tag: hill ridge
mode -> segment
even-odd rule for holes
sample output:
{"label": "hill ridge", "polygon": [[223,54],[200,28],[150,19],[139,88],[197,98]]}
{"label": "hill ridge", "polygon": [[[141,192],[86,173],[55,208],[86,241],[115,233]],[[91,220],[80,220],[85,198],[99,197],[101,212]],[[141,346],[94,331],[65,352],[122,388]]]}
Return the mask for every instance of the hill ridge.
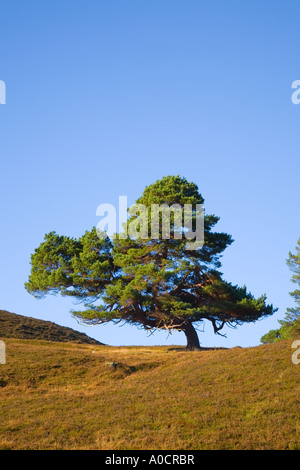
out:
{"label": "hill ridge", "polygon": [[69,327],[61,326],[53,322],[24,316],[3,310],[0,310],[0,338],[30,339],[34,339],[58,342],[72,342],[98,345],[102,345],[104,344],[90,337],[84,333],[75,330]]}

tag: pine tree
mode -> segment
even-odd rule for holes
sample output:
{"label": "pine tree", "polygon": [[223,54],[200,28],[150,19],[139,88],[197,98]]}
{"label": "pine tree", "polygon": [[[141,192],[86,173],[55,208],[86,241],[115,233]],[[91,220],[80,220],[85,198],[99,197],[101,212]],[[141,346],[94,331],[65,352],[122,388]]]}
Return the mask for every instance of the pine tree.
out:
{"label": "pine tree", "polygon": [[238,287],[222,279],[222,275],[219,271],[221,254],[233,241],[231,235],[212,231],[219,219],[214,215],[204,215],[204,245],[197,249],[186,249],[186,239],[187,233],[178,222],[173,212],[170,216],[170,229],[167,237],[163,236],[162,220],[160,216],[156,238],[141,236],[141,232],[149,234],[154,224],[152,208],[154,203],[162,208],[176,205],[182,208],[188,203],[194,208],[191,214],[192,227],[197,216],[196,206],[204,204],[204,200],[196,185],[179,176],[167,176],[145,188],[144,193],[136,202],[146,208],[147,217],[143,220],[135,214],[130,216],[125,227],[126,231],[134,225],[137,229],[138,237],[123,237],[120,232],[113,240],[106,236],[100,238],[95,227],[78,240],[59,236],[53,232],[45,236],[45,240],[31,257],[32,270],[25,288],[38,297],[48,293],[59,293],[85,300],[85,309],[81,311],[72,311],[73,315],[90,324],[115,323],[124,321],[150,331],[164,329],[170,332],[174,330],[183,331],[187,337],[187,349],[201,348],[195,326],[206,321],[211,322],[215,333],[219,334],[225,325],[233,327],[248,322],[252,322],[274,313],[273,305],[267,305],[265,295],[256,299],[247,291],[246,287]]}
{"label": "pine tree", "polygon": [[300,337],[300,265],[300,237],[296,246],[296,250],[295,254],[289,252],[289,256],[287,260],[287,264],[293,273],[291,280],[294,283],[299,286],[294,291],[290,292],[291,297],[293,297],[296,303],[296,306],[292,308],[287,308],[285,316],[283,320],[279,320],[280,328],[270,331],[261,338],[261,342],[265,344],[268,343],[272,343],[280,340],[291,339]]}

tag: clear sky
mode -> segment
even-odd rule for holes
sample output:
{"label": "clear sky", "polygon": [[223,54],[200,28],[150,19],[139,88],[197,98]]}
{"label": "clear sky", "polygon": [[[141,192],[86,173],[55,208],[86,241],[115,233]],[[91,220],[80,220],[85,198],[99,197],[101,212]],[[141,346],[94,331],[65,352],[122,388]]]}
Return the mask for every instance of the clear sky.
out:
{"label": "clear sky", "polygon": [[184,334],[155,333],[152,337],[134,327],[102,326],[90,327],[79,325],[68,311],[75,307],[71,300],[51,296],[39,301],[25,292],[24,285],[30,271],[30,255],[49,231],[77,237],[97,224],[96,207],[103,203],[117,204],[119,195],[127,195],[129,204],[134,203],[146,186],[167,175],[180,175],[197,184],[205,200],[205,211],[221,216],[215,230],[229,232],[235,241],[224,253],[221,270],[226,280],[247,287],[256,296],[266,293],[269,302],[280,309],[275,315],[252,325],[225,330],[228,339],[215,336],[209,324],[199,336],[203,346],[256,346],[263,334],[278,326],[278,320],[284,317],[286,307],[294,305],[289,293],[293,288],[286,262],[289,250],[293,251],[300,236],[299,204],[300,106],[291,103],[292,81],[300,79],[300,4],[298,0],[217,0],[50,0],[2,0],[0,6],[1,23],[0,34],[1,51],[0,78],[6,85],[6,105],[0,105],[1,206],[0,259],[0,309],[51,321],[80,330],[97,339],[111,345],[146,344],[185,344]]}

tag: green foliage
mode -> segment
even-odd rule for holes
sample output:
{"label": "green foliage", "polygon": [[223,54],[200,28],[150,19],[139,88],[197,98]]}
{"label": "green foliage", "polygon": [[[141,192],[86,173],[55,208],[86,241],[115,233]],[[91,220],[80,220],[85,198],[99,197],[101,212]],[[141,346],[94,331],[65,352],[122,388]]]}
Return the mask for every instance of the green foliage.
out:
{"label": "green foliage", "polygon": [[293,255],[290,251],[288,256],[287,263],[290,269],[293,274],[291,281],[299,287],[290,293],[290,294],[294,299],[296,303],[296,307],[287,309],[288,314],[291,315],[291,320],[293,316],[300,317],[300,238],[299,237],[295,250],[297,251]]}
{"label": "green foliage", "polygon": [[[38,297],[51,293],[59,293],[86,300],[85,310],[72,313],[87,323],[119,322],[123,321],[136,325],[148,330],[165,329],[171,332],[175,329],[184,331],[191,343],[190,347],[198,347],[197,335],[193,334],[192,322],[210,321],[216,334],[226,325],[234,327],[245,322],[253,322],[274,312],[273,305],[266,305],[266,297],[262,296],[256,299],[243,287],[235,286],[223,280],[219,271],[221,254],[233,241],[230,235],[211,231],[220,218],[213,215],[205,215],[204,224],[204,246],[199,250],[186,250],[184,237],[178,239],[175,235],[177,228],[174,217],[170,219],[170,237],[166,239],[160,236],[156,239],[138,237],[134,238],[122,238],[119,234],[112,242],[108,237],[99,239],[95,228],[77,240],[69,237],[58,236],[53,232],[46,235],[45,240],[35,251],[31,258],[32,269],[26,289]],[[171,206],[178,203],[182,208],[184,204],[203,204],[204,200],[196,185],[178,176],[167,176],[145,188],[144,193],[136,202],[145,206],[148,211],[148,230],[151,226],[151,204]],[[134,222],[138,222],[137,214],[128,218],[128,227]],[[191,217],[195,221],[196,213],[194,209]]]}
{"label": "green foliage", "polygon": [[53,232],[46,234],[44,240],[31,256],[31,263],[32,267],[29,279],[25,286],[28,292],[33,294],[38,298],[44,297],[46,293],[59,293],[64,296],[71,296],[79,298],[77,299],[88,298],[97,299],[105,285],[110,282],[114,268],[111,252],[112,244],[108,237],[105,239],[99,239],[95,227],[90,232],[86,231],[86,233],[78,240],[64,236],[60,236]]}
{"label": "green foliage", "polygon": [[[296,302],[296,308],[287,308],[285,316],[283,320],[279,320],[278,323],[282,326],[278,329],[272,330],[262,337],[261,341],[263,344],[276,342],[277,341],[291,339],[300,337],[300,292],[299,288],[290,293]],[[300,238],[297,243],[295,255],[289,252],[289,256],[287,260],[287,264],[293,273],[291,281],[299,286],[300,286]]]}
{"label": "green foliage", "polygon": [[260,339],[263,344],[273,343],[282,340],[287,340],[296,338],[300,338],[300,319],[299,317],[292,322],[289,322],[285,320],[281,320],[278,322],[282,325],[279,329],[271,330]]}

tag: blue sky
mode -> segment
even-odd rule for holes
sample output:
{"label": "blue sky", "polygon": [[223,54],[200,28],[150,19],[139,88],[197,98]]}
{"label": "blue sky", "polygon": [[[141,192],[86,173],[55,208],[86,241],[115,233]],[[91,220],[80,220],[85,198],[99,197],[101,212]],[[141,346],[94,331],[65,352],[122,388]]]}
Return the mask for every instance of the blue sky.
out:
{"label": "blue sky", "polygon": [[2,0],[1,5],[1,46],[0,79],[6,82],[6,105],[0,105],[1,206],[0,259],[0,308],[23,315],[49,320],[77,329],[107,344],[185,344],[184,334],[155,333],[152,337],[134,327],[103,326],[89,327],[77,324],[68,311],[75,306],[68,298],[52,297],[37,301],[23,289],[30,270],[30,255],[49,231],[72,236],[79,236],[97,224],[96,207],[103,203],[117,204],[119,195],[127,195],[129,204],[134,203],[145,187],[165,175],[178,174],[197,184],[205,200],[205,211],[221,216],[215,230],[231,233],[235,242],[224,252],[222,270],[225,280],[245,286],[256,296],[266,293],[269,302],[280,309],[274,316],[254,324],[226,330],[227,339],[214,335],[209,324],[199,336],[203,346],[256,346],[263,334],[277,326],[287,307],[294,304],[289,293],[293,288],[286,262],[289,250],[293,251],[300,236],[299,203],[300,106],[291,103],[292,81],[300,79],[299,41],[300,37],[299,21],[300,5],[298,1],[254,0],[249,1],[153,0],[134,1],[130,0],[62,0],[40,1]]}

